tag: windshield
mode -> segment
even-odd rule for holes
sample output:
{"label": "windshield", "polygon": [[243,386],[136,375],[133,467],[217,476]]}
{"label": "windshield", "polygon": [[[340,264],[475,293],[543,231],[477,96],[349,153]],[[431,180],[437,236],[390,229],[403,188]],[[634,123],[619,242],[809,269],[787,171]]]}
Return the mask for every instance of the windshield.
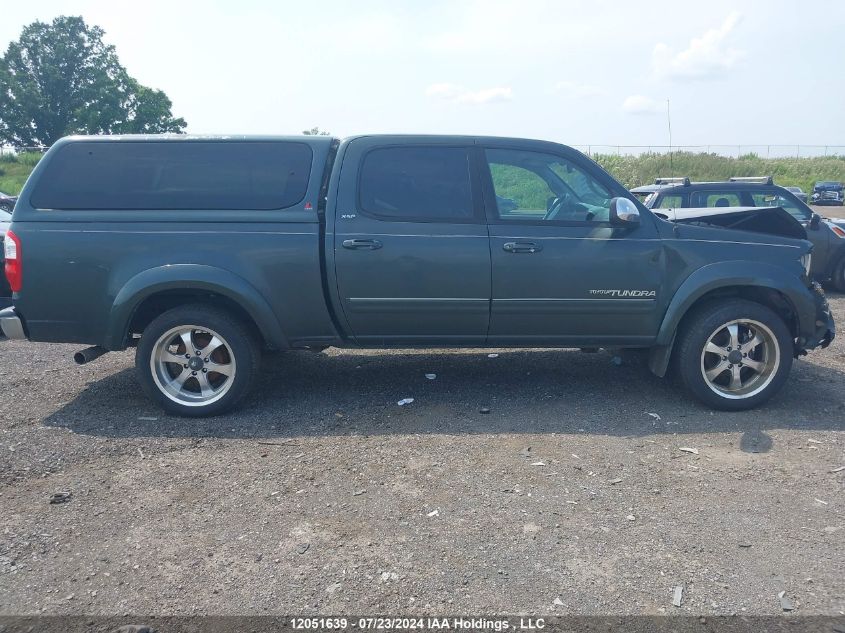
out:
{"label": "windshield", "polygon": [[790,195],[792,194],[786,194],[771,192],[761,192],[757,193],[752,193],[752,199],[755,207],[781,207],[800,222],[807,222],[811,219],[812,211],[805,205]]}

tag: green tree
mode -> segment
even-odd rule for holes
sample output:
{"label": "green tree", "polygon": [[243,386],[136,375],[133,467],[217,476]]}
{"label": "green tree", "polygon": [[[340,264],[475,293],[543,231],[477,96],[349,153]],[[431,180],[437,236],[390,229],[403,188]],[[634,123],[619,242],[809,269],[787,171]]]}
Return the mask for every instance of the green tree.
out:
{"label": "green tree", "polygon": [[35,22],[25,27],[19,40],[11,43],[0,61],[0,143],[21,147],[49,146],[63,136],[70,134],[145,133],[180,132],[187,126],[183,118],[173,118],[170,99],[161,91],[143,86],[131,77],[120,63],[114,48],[101,41],[105,31],[96,26],[89,27],[81,17],[59,16],[51,24]]}
{"label": "green tree", "polygon": [[327,131],[321,131],[318,127],[314,127],[309,130],[303,130],[302,133],[304,135],[311,135],[326,136],[331,134]]}

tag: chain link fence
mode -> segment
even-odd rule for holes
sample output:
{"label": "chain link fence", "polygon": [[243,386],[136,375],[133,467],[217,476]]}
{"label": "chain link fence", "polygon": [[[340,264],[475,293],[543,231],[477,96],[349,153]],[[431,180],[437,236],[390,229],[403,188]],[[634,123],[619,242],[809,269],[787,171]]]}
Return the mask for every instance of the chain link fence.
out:
{"label": "chain link fence", "polygon": [[573,147],[590,156],[602,154],[625,155],[633,156],[645,154],[666,154],[673,152],[704,153],[736,158],[745,155],[754,154],[761,158],[817,157],[834,156],[845,156],[845,145],[727,145],[605,145],[577,145]]}

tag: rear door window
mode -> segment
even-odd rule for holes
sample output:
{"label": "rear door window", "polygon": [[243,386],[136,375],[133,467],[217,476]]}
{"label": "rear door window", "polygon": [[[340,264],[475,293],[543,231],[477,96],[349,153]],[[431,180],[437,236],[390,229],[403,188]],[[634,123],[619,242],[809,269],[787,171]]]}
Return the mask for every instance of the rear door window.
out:
{"label": "rear door window", "polygon": [[490,149],[485,150],[496,206],[497,220],[509,222],[605,222],[609,220],[609,211],[612,195],[608,189],[594,177],[569,160],[556,155],[518,149]]}
{"label": "rear door window", "polygon": [[736,192],[714,191],[710,190],[708,191],[696,191],[691,193],[691,198],[690,207],[694,208],[715,207],[738,207],[743,206],[741,200],[740,195]]}
{"label": "rear door window", "polygon": [[668,194],[661,197],[658,202],[653,208],[670,209],[675,209],[683,207],[683,196],[679,194]]}
{"label": "rear door window", "polygon": [[368,152],[364,157],[359,176],[359,205],[363,213],[381,219],[404,221],[468,221],[474,217],[469,157],[467,149],[459,147],[422,146],[398,146],[377,148]]}
{"label": "rear door window", "polygon": [[50,157],[30,199],[32,206],[41,209],[86,210],[273,210],[294,206],[305,197],[311,170],[312,150],[307,144],[295,142],[222,142],[177,141],[150,141],[82,142],[66,144]]}

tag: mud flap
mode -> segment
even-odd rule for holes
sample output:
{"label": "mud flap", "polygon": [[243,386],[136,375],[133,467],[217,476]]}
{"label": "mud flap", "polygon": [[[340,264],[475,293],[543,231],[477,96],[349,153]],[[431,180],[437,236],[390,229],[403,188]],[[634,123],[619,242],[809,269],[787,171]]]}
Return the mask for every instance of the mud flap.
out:
{"label": "mud flap", "polygon": [[648,356],[648,366],[650,371],[655,375],[661,378],[665,377],[670,362],[676,334],[675,332],[667,345],[657,345],[650,348]]}

